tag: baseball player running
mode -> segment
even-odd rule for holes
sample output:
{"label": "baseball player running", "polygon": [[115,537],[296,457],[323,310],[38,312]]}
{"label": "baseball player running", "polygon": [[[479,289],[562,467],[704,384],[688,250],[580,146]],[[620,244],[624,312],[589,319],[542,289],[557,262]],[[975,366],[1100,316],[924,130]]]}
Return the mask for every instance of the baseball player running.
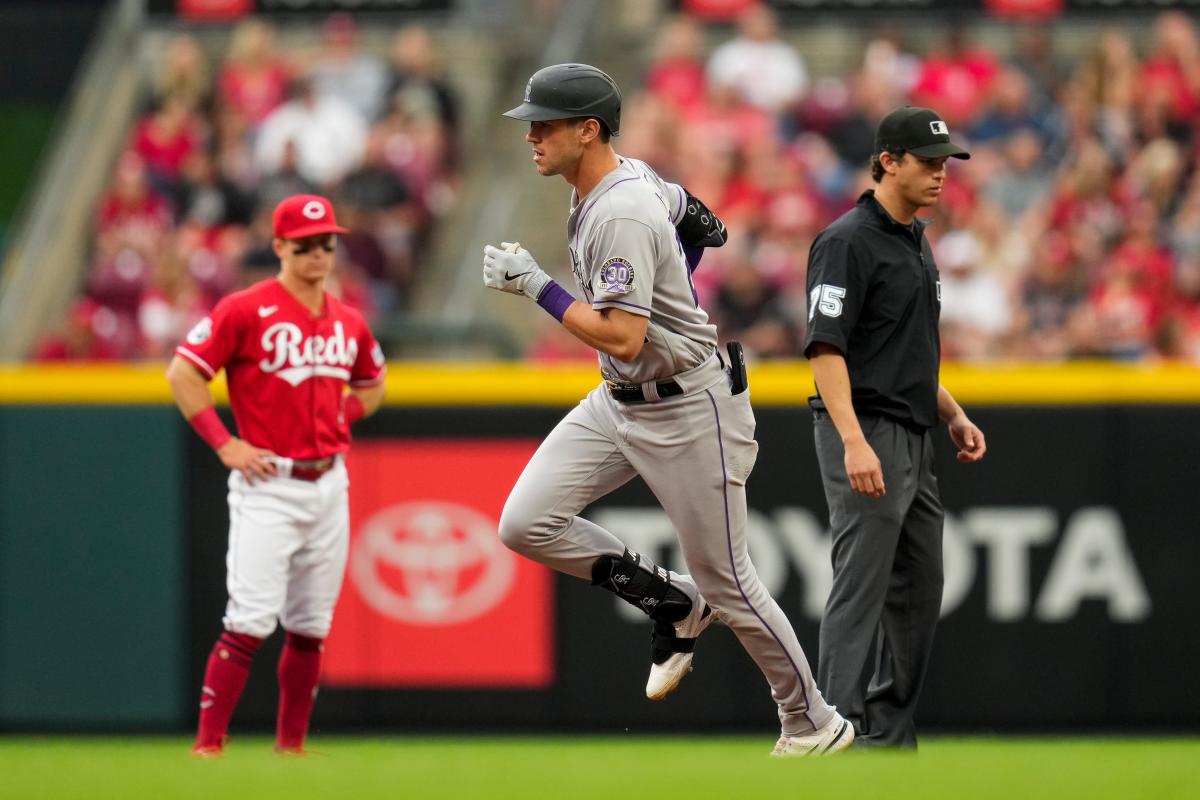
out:
{"label": "baseball player running", "polygon": [[[201,695],[199,729],[193,753],[200,756],[221,755],[231,715],[245,684],[255,652],[280,621],[287,636],[278,665],[279,693],[276,751],[302,754],[317,688],[323,640],[328,634],[346,563],[349,535],[348,477],[341,455],[349,447],[351,423],[374,412],[383,400],[385,362],[381,351],[360,314],[325,291],[325,281],[334,266],[335,234],[347,232],[336,224],[333,208],[325,197],[301,195],[284,199],[274,211],[274,248],[281,265],[279,275],[223,298],[178,348],[167,374],[178,407],[228,469],[230,527],[227,558],[228,603],[222,632],[209,656]],[[224,367],[239,436],[232,436],[218,417],[207,382]]]}
{"label": "baseball player running", "polygon": [[[603,381],[548,434],[512,490],[502,514],[499,533],[506,546],[534,560],[607,589],[647,613],[653,623],[652,663],[645,693],[652,699],[663,699],[691,669],[695,639],[718,617],[728,625],[766,676],[778,705],[782,733],[773,755],[796,756],[834,752],[850,745],[854,729],[821,697],[792,626],[758,578],[747,552],[745,483],[755,462],[754,419],[737,350],[727,363],[718,352],[716,330],[699,304],[690,279],[702,246],[724,243],[724,226],[680,186],[663,181],[646,164],[616,155],[609,139],[619,133],[620,92],[608,74],[585,64],[561,64],[536,71],[527,85],[523,104],[505,114],[528,122],[534,165],[541,176],[561,175],[574,187],[567,230],[573,272],[583,301],[576,299],[541,270],[530,253],[516,245],[486,246],[483,270],[485,286],[533,299],[578,338],[598,351]],[[629,481],[639,474],[658,498],[676,528],[689,575],[669,571],[630,551],[616,535],[578,516],[588,504]]]}

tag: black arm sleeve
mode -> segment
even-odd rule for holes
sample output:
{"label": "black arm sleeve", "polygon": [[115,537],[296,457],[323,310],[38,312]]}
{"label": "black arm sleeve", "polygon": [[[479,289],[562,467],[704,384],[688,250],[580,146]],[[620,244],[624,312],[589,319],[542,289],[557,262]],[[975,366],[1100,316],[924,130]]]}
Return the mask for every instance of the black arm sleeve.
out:
{"label": "black arm sleeve", "polygon": [[727,232],[724,223],[698,199],[685,189],[686,203],[683,215],[675,227],[682,243],[688,246],[705,248],[722,246],[727,240]]}

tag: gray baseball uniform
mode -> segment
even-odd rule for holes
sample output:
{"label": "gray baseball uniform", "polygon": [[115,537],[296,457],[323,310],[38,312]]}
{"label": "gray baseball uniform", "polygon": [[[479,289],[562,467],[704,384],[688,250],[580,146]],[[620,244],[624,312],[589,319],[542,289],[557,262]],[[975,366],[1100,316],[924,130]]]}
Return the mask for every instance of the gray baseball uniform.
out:
{"label": "gray baseball uniform", "polygon": [[[593,567],[600,557],[620,558],[627,548],[616,535],[578,516],[586,506],[640,474],[675,525],[689,574],[670,573],[670,581],[695,601],[697,590],[735,634],[768,679],[785,735],[805,735],[827,724],[836,712],[821,697],[791,624],[760,581],[747,552],[745,484],[756,459],[755,422],[747,391],[734,396],[717,348],[716,330],[699,304],[674,226],[686,197],[679,186],[662,181],[646,164],[625,158],[582,201],[574,195],[567,227],[573,271],[584,299],[596,309],[615,308],[650,318],[645,344],[632,363],[600,354],[603,381],[553,429],[538,449],[511,492],[500,520],[500,535],[507,546],[536,561],[580,578],[593,579]],[[638,384],[646,402],[619,402],[611,384]],[[661,396],[665,380],[672,388],[671,396]]]}

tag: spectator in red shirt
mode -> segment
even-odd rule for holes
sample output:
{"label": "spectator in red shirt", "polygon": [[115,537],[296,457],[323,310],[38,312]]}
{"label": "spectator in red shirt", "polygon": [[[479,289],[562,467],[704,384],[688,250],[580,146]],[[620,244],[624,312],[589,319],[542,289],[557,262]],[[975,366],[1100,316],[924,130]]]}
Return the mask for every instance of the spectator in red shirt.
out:
{"label": "spectator in red shirt", "polygon": [[[688,138],[681,148],[679,163],[681,170],[680,181],[694,196],[703,197],[710,208],[732,230],[745,231],[755,229],[762,214],[763,194],[747,178],[741,168],[743,161],[737,150],[726,141],[715,142],[697,138]],[[703,280],[704,270],[697,270],[695,277],[698,282]]]}
{"label": "spectator in red shirt", "polygon": [[123,248],[130,248],[146,254],[156,251],[163,235],[169,230],[172,220],[171,208],[165,197],[151,188],[144,160],[134,152],[127,152],[119,159],[111,188],[101,202],[97,222],[101,256],[111,255]]}
{"label": "spectator in red shirt", "polygon": [[218,80],[218,97],[223,106],[236,112],[255,126],[261,123],[273,110],[284,102],[292,71],[284,60],[276,55],[275,48],[274,30],[268,23],[253,18],[240,23],[233,33],[230,47]]}
{"label": "spectator in red shirt", "polygon": [[1106,264],[1099,282],[1091,291],[1084,314],[1082,350],[1079,354],[1126,360],[1141,358],[1150,352],[1160,307],[1153,291],[1143,283],[1136,262],[1128,256],[1114,254]]}
{"label": "spectator in red shirt", "polygon": [[680,5],[685,12],[698,18],[713,22],[728,22],[734,20],[750,8],[759,4],[762,0],[681,0]]}
{"label": "spectator in red shirt", "polygon": [[771,229],[784,234],[798,233],[814,236],[828,220],[823,210],[824,199],[810,185],[800,155],[793,150],[784,150],[769,142],[750,152],[745,171],[747,180],[761,209],[757,224],[762,230]]}
{"label": "spectator in red shirt", "polygon": [[74,302],[61,328],[46,335],[36,347],[33,359],[40,362],[71,361],[101,361],[116,360],[122,357],[120,351],[108,340],[98,334],[97,327],[103,328],[107,323],[111,328],[116,316],[91,299],[84,297]]}
{"label": "spectator in red shirt", "polygon": [[202,146],[205,135],[204,125],[194,112],[190,99],[182,95],[177,94],[166,97],[157,111],[142,118],[137,125],[133,137],[131,149],[143,159],[156,186],[164,190],[169,190],[177,185],[184,162]]}
{"label": "spectator in red shirt", "polygon": [[707,96],[703,102],[693,105],[683,115],[680,136],[685,139],[707,142],[711,148],[731,148],[740,155],[763,140],[776,138],[776,122],[773,116],[743,100],[736,86],[716,80],[710,80]]}
{"label": "spectator in red shirt", "polygon": [[1139,94],[1144,97],[1162,86],[1170,104],[1170,115],[1175,120],[1190,121],[1200,108],[1200,45],[1194,24],[1186,14],[1180,11],[1167,11],[1157,17],[1155,23],[1155,39],[1153,51],[1143,62],[1138,82]]}
{"label": "spectator in red shirt", "polygon": [[1170,289],[1173,267],[1171,250],[1159,240],[1159,216],[1152,202],[1144,199],[1133,204],[1126,217],[1125,236],[1112,252],[1111,259],[1126,267],[1130,277],[1142,291],[1155,300],[1156,306],[1161,305]]}
{"label": "spectator in red shirt", "polygon": [[948,29],[943,49],[930,55],[924,60],[918,80],[912,91],[913,105],[937,108],[953,134],[954,128],[967,126],[980,110],[984,99],[998,70],[998,61],[994,54],[972,43],[963,27],[953,23]]}
{"label": "spectator in red shirt", "polygon": [[1114,166],[1108,154],[1096,139],[1087,139],[1073,152],[1073,159],[1059,178],[1050,210],[1050,223],[1054,228],[1065,229],[1081,223],[1089,227],[1094,238],[1103,243],[1109,242],[1119,234],[1123,221],[1123,211],[1117,202],[1113,188]]}
{"label": "spectator in red shirt", "polygon": [[1172,359],[1187,360],[1200,365],[1200,258],[1191,257],[1177,264],[1175,275],[1175,294],[1170,309],[1160,324],[1156,334],[1156,344],[1161,355]]}
{"label": "spectator in red shirt", "polygon": [[97,222],[97,246],[88,280],[88,292],[98,301],[122,314],[132,314],[142,292],[148,284],[154,261],[160,257],[173,221],[173,215],[168,201],[150,187],[144,162],[136,153],[128,152],[118,160],[112,187],[101,202]]}
{"label": "spectator in red shirt", "polygon": [[703,31],[693,18],[686,15],[675,15],[664,25],[656,47],[656,55],[648,70],[645,82],[646,88],[654,95],[679,112],[703,101],[705,93],[705,66],[701,54],[703,42]]}
{"label": "spectator in red shirt", "polygon": [[238,288],[239,275],[237,266],[241,254],[238,249],[229,247],[232,237],[224,236],[215,229],[209,229],[200,224],[185,222],[176,229],[164,258],[164,268],[156,270],[153,279],[161,287],[176,284],[175,272],[186,273],[201,294],[200,302],[205,310],[226,294]]}

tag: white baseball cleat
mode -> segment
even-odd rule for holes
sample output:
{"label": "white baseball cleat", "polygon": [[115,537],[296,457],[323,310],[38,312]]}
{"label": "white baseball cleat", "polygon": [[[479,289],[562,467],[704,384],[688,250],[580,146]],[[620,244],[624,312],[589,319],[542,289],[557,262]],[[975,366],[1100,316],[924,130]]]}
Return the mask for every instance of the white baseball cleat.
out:
{"label": "white baseball cleat", "polygon": [[717,617],[711,607],[698,595],[687,617],[678,623],[656,622],[652,635],[652,662],[646,688],[646,696],[652,700],[662,700],[675,689],[692,668],[695,640]]}
{"label": "white baseball cleat", "polygon": [[771,754],[772,757],[789,758],[829,755],[848,748],[854,740],[855,736],[853,725],[836,713],[825,726],[811,734],[800,736],[781,736]]}

